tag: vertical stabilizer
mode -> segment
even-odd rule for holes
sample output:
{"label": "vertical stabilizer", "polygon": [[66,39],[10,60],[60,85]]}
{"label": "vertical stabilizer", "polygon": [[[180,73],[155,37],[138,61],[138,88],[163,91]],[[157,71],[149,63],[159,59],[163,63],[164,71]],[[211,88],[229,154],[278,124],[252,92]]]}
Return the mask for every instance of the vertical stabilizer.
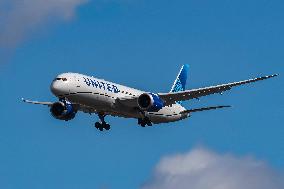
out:
{"label": "vertical stabilizer", "polygon": [[[189,65],[188,64],[184,64],[186,65],[183,65],[172,87],[170,92],[176,92],[183,91],[185,90],[186,82],[187,81]],[[182,104],[182,102],[177,102],[177,104]]]}
{"label": "vertical stabilizer", "polygon": [[170,92],[175,92],[184,91],[185,89],[188,73],[189,65],[185,64],[186,65],[183,65],[173,85]]}

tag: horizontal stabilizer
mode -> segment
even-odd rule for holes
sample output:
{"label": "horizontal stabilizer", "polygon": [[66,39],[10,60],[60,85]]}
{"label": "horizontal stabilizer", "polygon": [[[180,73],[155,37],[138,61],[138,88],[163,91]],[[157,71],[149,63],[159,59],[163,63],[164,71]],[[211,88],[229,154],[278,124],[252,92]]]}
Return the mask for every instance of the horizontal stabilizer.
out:
{"label": "horizontal stabilizer", "polygon": [[232,107],[230,106],[216,106],[214,107],[208,107],[195,109],[187,110],[181,112],[181,114],[192,113],[193,112],[197,112],[211,110],[225,108]]}

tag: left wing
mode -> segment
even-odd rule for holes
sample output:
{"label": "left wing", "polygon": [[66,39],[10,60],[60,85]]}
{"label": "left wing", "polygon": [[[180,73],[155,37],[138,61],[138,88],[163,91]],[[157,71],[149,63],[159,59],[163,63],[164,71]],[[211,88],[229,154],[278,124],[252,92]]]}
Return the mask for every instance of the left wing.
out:
{"label": "left wing", "polygon": [[27,100],[23,98],[22,97],[22,101],[26,103],[35,104],[45,105],[50,106],[54,103],[51,102],[45,102],[35,101]]}
{"label": "left wing", "polygon": [[195,89],[178,92],[172,93],[174,92],[168,93],[160,93],[158,94],[160,98],[164,101],[165,105],[170,105],[175,103],[179,101],[183,101],[201,97],[213,94],[218,93],[222,94],[222,92],[230,90],[233,87],[242,85],[255,82],[262,80],[264,80],[278,76],[278,74],[273,74],[275,75],[271,75],[242,81],[225,84],[214,86],[203,88]]}
{"label": "left wing", "polygon": [[[86,113],[96,113],[96,110],[94,108],[82,105],[76,103],[72,103],[72,105],[76,111],[82,111]],[[27,100],[23,98],[22,97],[22,101],[26,103],[33,104],[45,105],[49,107],[50,107],[55,103],[53,102],[49,102],[35,101]]]}

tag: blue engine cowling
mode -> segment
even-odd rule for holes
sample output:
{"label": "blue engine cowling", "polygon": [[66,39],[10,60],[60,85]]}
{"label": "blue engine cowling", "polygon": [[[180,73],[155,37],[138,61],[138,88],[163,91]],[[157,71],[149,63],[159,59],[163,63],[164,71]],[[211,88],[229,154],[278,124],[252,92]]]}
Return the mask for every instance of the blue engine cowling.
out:
{"label": "blue engine cowling", "polygon": [[75,116],[77,112],[74,108],[72,104],[69,102],[65,100],[57,102],[56,102],[51,105],[50,111],[51,113],[54,118],[67,121],[73,119]]}
{"label": "blue engine cowling", "polygon": [[138,99],[138,105],[141,110],[148,111],[158,111],[164,107],[164,103],[162,99],[156,94],[150,93],[144,93],[140,95]]}

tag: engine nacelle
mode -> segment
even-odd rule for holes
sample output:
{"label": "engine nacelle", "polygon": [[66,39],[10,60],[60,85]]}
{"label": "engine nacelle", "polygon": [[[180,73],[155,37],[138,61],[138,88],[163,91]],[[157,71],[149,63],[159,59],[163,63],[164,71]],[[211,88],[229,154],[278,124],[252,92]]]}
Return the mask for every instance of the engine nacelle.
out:
{"label": "engine nacelle", "polygon": [[158,111],[164,107],[164,103],[162,99],[156,94],[150,93],[144,93],[140,95],[138,99],[138,105],[141,110],[148,111]]}
{"label": "engine nacelle", "polygon": [[51,105],[50,111],[53,117],[60,120],[64,120],[66,121],[70,120],[74,118],[77,112],[75,111],[73,106],[70,102],[66,101],[58,101],[60,102],[56,102]]}

